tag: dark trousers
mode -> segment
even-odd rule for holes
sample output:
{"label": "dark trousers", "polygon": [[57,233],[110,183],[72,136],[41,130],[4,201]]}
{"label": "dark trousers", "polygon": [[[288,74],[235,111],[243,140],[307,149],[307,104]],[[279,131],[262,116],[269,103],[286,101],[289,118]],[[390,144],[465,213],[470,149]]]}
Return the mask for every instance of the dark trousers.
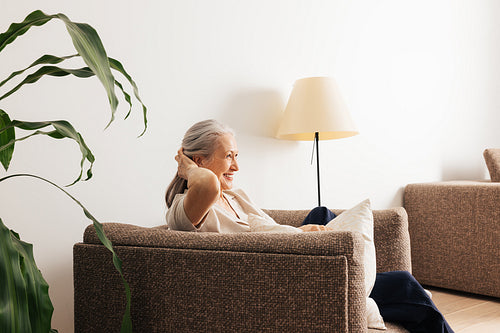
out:
{"label": "dark trousers", "polygon": [[[370,295],[376,302],[384,321],[392,322],[400,324],[412,333],[453,333],[453,331],[423,288],[413,276],[409,272],[403,271],[377,273],[375,283],[372,291]],[[315,207],[304,220],[302,224],[316,224],[325,225],[337,216],[325,207]]]}
{"label": "dark trousers", "polygon": [[390,272],[377,273],[375,284],[371,293],[370,297],[374,299],[378,306],[381,314],[384,320],[401,324],[404,327],[410,332],[435,333],[454,333],[442,315],[418,281],[408,272],[404,271],[394,271]]}

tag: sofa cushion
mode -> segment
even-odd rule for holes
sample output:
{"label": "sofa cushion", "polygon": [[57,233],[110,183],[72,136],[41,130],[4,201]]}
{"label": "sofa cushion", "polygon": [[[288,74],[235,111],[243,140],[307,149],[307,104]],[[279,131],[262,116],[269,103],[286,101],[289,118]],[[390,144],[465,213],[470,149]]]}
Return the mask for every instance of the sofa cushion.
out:
{"label": "sofa cushion", "polygon": [[500,182],[500,149],[486,149],[483,153],[483,154],[490,176],[492,182]]}

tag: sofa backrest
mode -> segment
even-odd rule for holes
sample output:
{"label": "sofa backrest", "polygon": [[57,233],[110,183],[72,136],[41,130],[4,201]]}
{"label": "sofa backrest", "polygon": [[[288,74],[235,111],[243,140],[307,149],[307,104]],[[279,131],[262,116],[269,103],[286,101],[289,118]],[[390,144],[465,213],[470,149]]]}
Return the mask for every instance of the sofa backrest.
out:
{"label": "sofa backrest", "polygon": [[[157,247],[207,249],[224,248],[229,251],[243,251],[270,252],[288,247],[292,253],[302,250],[300,244],[306,235],[298,234],[261,234],[257,236],[252,233],[227,234],[207,233],[193,233],[167,230],[166,224],[151,228],[121,223],[104,223],[104,229],[107,235],[114,244],[119,245],[145,247]],[[374,240],[376,251],[378,272],[398,270],[406,270],[411,272],[411,265],[410,242],[408,231],[408,221],[406,212],[402,207],[383,210],[374,210]],[[308,210],[265,210],[269,215],[279,223],[295,226],[299,226],[307,214]],[[89,225],[84,234],[84,243],[95,244],[101,244],[92,225]],[[314,242],[307,247],[308,254],[317,254],[325,250],[319,245],[314,248]],[[343,210],[332,210],[336,215],[340,214]],[[298,243],[293,243],[296,238]]]}

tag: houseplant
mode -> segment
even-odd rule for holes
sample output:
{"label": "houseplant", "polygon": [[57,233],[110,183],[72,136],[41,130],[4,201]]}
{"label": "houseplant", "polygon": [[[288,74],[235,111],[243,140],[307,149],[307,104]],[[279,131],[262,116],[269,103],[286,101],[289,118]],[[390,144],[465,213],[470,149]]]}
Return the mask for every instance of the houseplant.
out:
{"label": "houseplant", "polygon": [[[142,107],[144,127],[143,135],[147,127],[147,109],[140,99],[136,84],[118,60],[108,57],[100,38],[94,28],[87,24],[73,22],[64,14],[47,15],[39,10],[31,13],[20,23],[12,23],[4,33],[0,34],[0,53],[7,46],[34,27],[43,25],[55,18],[63,22],[76,50],[76,54],[65,56],[43,55],[25,68],[14,72],[0,83],[0,101],[17,92],[25,85],[34,83],[45,76],[63,77],[70,75],[80,78],[97,77],[102,84],[107,94],[111,110],[111,119],[108,126],[113,122],[119,101],[115,92],[116,86],[129,106],[126,119],[132,110],[132,97],[112,74],[112,70],[121,74],[128,82],[133,90],[133,94]],[[0,289],[0,326],[3,332],[45,332],[56,331],[50,328],[53,309],[48,293],[48,286],[36,265],[33,256],[32,245],[21,241],[19,235],[6,227],[0,218],[0,280],[4,281]],[[7,172],[17,143],[38,135],[45,135],[55,139],[67,138],[75,141],[79,146],[82,156],[80,164],[80,173],[70,186],[82,180],[89,180],[92,176],[92,168],[95,158],[82,136],[69,122],[64,120],[31,122],[12,119],[8,112],[0,108],[0,162]],[[122,274],[121,262],[114,251],[111,243],[104,233],[102,226],[80,202],[60,186],[39,176],[27,174],[13,174],[0,178],[0,182],[16,177],[30,177],[41,180],[61,190],[83,209],[85,215],[92,221],[100,240],[113,253],[113,262],[121,277],[125,288],[127,303],[122,323],[122,332],[132,331],[130,315],[130,289]],[[82,59],[86,67],[71,69],[54,66],[76,56]],[[6,83],[21,78],[20,82],[12,88],[2,93]],[[22,137],[16,137],[17,128],[31,133]]]}

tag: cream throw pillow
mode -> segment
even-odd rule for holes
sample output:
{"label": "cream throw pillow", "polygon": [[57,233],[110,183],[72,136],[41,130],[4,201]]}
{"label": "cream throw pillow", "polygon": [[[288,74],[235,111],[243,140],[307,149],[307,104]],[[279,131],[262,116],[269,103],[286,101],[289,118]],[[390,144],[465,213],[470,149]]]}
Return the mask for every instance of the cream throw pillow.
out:
{"label": "cream throw pillow", "polygon": [[366,307],[367,323],[367,327],[373,329],[385,330],[387,329],[384,322],[383,318],[380,314],[379,309],[376,303],[372,298],[368,297],[366,297]]}
{"label": "cream throw pillow", "polygon": [[370,206],[370,200],[366,199],[354,207],[345,211],[328,223],[326,226],[338,231],[351,231],[358,232],[363,236],[364,250],[365,287],[367,299],[366,303],[368,328],[386,329],[383,319],[380,314],[378,307],[373,299],[368,297],[372,290],[376,279],[376,256],[373,235],[373,215]]}

